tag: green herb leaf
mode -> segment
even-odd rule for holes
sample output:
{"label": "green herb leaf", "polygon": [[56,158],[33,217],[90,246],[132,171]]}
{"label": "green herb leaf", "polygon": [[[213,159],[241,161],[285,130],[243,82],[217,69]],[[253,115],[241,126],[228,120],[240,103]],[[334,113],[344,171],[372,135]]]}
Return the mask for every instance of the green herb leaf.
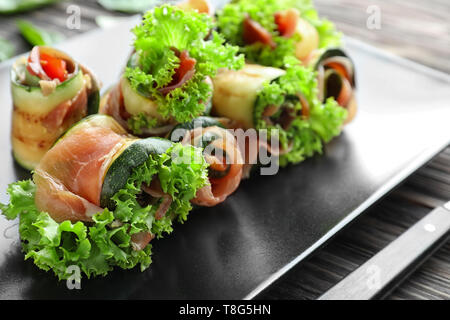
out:
{"label": "green herb leaf", "polygon": [[16,23],[23,37],[33,46],[38,45],[51,45],[59,42],[64,39],[63,35],[57,32],[44,30],[35,26],[31,23],[27,21],[23,20],[18,20]]}
{"label": "green herb leaf", "polygon": [[59,1],[62,1],[60,0],[0,0],[0,14],[11,14],[25,11],[30,10]]}
{"label": "green herb leaf", "polygon": [[12,44],[12,43],[5,39],[1,38],[0,39],[0,62],[6,60],[10,58],[14,55],[15,50],[13,45]]}
{"label": "green herb leaf", "polygon": [[159,0],[98,0],[98,3],[102,5],[105,8],[109,10],[122,12],[129,13],[139,13],[144,12],[164,2],[165,1]]}

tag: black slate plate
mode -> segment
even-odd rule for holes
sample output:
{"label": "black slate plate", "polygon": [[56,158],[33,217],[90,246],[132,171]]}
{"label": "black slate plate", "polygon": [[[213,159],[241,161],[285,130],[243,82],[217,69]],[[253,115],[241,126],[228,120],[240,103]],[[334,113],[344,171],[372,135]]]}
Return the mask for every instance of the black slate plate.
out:
{"label": "black slate plate", "polygon": [[[256,176],[242,183],[238,191],[224,203],[216,207],[194,210],[185,225],[177,225],[173,234],[165,239],[154,242],[153,265],[143,273],[137,270],[116,270],[104,278],[83,279],[80,290],[68,290],[65,282],[59,282],[52,274],[41,271],[30,261],[23,261],[17,230],[17,223],[0,218],[0,299],[89,298],[147,298],[232,299],[251,298],[340,230],[448,144],[450,140],[450,78],[446,75],[386,54],[354,40],[347,39],[347,50],[356,63],[359,89],[358,96],[360,110],[353,123],[346,127],[344,133],[329,144],[323,155],[312,158],[299,165],[283,169],[275,176]],[[60,48],[93,69],[104,82],[105,88],[114,83],[123,67],[129,51],[131,23],[116,28],[93,32],[64,43]],[[9,69],[12,61],[0,65],[0,99],[4,114],[0,121],[0,150],[4,151],[0,163],[0,202],[8,201],[5,192],[8,183],[27,177],[27,173],[16,166],[11,158],[9,137],[11,105],[9,82]]]}

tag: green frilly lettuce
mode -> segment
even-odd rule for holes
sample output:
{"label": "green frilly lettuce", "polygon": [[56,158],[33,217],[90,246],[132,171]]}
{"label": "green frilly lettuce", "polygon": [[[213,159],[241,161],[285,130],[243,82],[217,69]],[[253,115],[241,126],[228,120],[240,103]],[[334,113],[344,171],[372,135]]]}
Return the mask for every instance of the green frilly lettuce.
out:
{"label": "green frilly lettuce", "polygon": [[[297,163],[302,161],[306,158],[318,153],[322,153],[323,144],[328,142],[334,137],[340,134],[347,112],[344,108],[340,107],[334,99],[330,98],[323,104],[317,99],[317,83],[316,72],[308,68],[302,66],[295,63],[295,59],[285,59],[286,70],[286,74],[271,82],[266,82],[259,93],[255,103],[254,114],[254,121],[256,125],[256,129],[267,129],[268,137],[277,134],[281,148],[291,150],[287,153],[280,156],[279,161],[280,165],[284,166],[290,163]],[[309,106],[309,117],[303,117],[299,116],[293,120],[289,128],[285,130],[278,124],[269,125],[263,119],[262,113],[267,106],[280,106],[288,100],[295,101],[294,110],[300,111],[302,107],[298,100],[289,100],[289,97],[295,96],[297,93],[301,93],[308,102]]]}
{"label": "green frilly lettuce", "polygon": [[[341,35],[330,21],[319,17],[311,1],[309,0],[273,0],[258,1],[250,0],[239,0],[226,5],[223,9],[218,12],[217,23],[220,32],[230,44],[237,45],[248,61],[263,65],[282,68],[284,67],[285,58],[291,57],[295,57],[295,43],[300,40],[299,35],[295,35],[289,38],[281,36],[278,31],[275,23],[274,14],[279,11],[295,8],[299,10],[301,17],[313,25],[319,33],[319,49],[338,46],[341,44]],[[256,43],[249,45],[244,42],[242,25],[246,15],[266,29],[271,34],[273,42],[277,45],[274,49],[260,43]]]}
{"label": "green frilly lettuce", "polygon": [[[166,154],[150,156],[144,164],[135,168],[125,187],[115,194],[113,198],[117,207],[112,211],[105,209],[93,216],[93,222],[88,223],[65,221],[58,223],[46,212],[39,212],[34,201],[36,187],[32,180],[20,181],[10,184],[7,190],[10,197],[9,205],[0,205],[3,215],[8,219],[19,218],[19,230],[26,259],[32,259],[39,268],[47,271],[51,270],[60,279],[67,279],[71,274],[67,272],[69,266],[76,265],[88,277],[105,275],[116,266],[127,269],[140,265],[140,270],[145,270],[151,263],[151,243],[141,250],[134,250],[131,236],[140,232],[149,232],[159,238],[173,231],[172,220],[185,221],[191,208],[190,200],[194,197],[197,190],[207,183],[207,165],[202,156],[201,149],[175,144]],[[160,220],[155,220],[155,213],[159,204],[142,207],[135,198],[141,191],[139,187],[143,182],[149,183],[156,174],[160,180],[162,189],[172,197],[173,203],[164,218]]]}
{"label": "green frilly lettuce", "polygon": [[[142,95],[156,101],[159,113],[166,118],[172,117],[179,122],[187,122],[202,114],[205,108],[204,103],[208,101],[212,94],[212,89],[206,81],[208,77],[214,77],[219,68],[239,69],[243,66],[244,60],[242,56],[237,54],[238,48],[228,44],[224,45],[225,39],[215,31],[211,31],[213,27],[213,22],[211,16],[194,12],[186,12],[174,6],[165,5],[153,9],[144,15],[142,23],[133,30],[136,38],[134,44],[136,55],[126,69],[125,74],[134,89]],[[196,60],[194,76],[180,87],[173,90],[165,96],[158,91],[171,83],[172,78],[180,64],[180,60],[173,49],[181,52],[186,50],[191,58]],[[145,125],[146,121],[134,122],[135,126]]]}

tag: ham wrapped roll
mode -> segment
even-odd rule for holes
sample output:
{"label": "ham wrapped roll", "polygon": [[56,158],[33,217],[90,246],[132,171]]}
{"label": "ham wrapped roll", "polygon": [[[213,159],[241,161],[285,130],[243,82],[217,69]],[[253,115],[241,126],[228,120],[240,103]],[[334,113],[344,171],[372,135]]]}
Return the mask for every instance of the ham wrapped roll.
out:
{"label": "ham wrapped roll", "polygon": [[241,154],[240,148],[234,135],[224,127],[224,122],[228,123],[227,119],[217,119],[209,117],[200,117],[191,122],[179,125],[171,132],[171,140],[180,140],[183,145],[192,145],[203,149],[203,155],[206,161],[209,165],[208,170],[208,176],[209,184],[200,189],[197,193],[195,198],[191,202],[197,205],[204,206],[214,206],[222,202],[235,191],[238,187],[242,178],[244,161]]}
{"label": "ham wrapped roll", "polygon": [[348,113],[345,123],[352,121],[357,112],[355,72],[354,63],[343,50],[336,48],[325,51],[318,60],[315,65],[318,75],[319,98],[322,102],[331,97],[335,99],[339,105],[346,109]]}
{"label": "ham wrapped roll", "polygon": [[[328,141],[340,133],[347,112],[342,108],[331,98],[322,104],[317,98],[317,83],[315,73],[310,69],[297,65],[293,65],[285,70],[252,64],[248,64],[240,71],[222,70],[213,80],[214,88],[212,113],[217,116],[226,117],[235,121],[238,127],[248,129],[267,130],[267,142],[259,138],[259,143],[266,148],[273,154],[279,156],[279,162],[281,166],[291,163],[297,163],[312,155],[316,152],[321,152],[323,143]],[[278,141],[278,146],[271,145],[273,140]],[[245,155],[246,163],[249,155]]]}
{"label": "ham wrapped roll", "polygon": [[[235,56],[239,48],[228,45],[223,45],[224,39],[217,33],[211,30],[213,25],[211,17],[205,13],[200,13],[192,10],[186,11],[174,6],[165,5],[156,8],[145,14],[142,24],[136,27],[133,31],[136,37],[134,44],[134,52],[128,62],[127,67],[119,82],[106,97],[101,108],[101,113],[111,115],[131,133],[142,136],[162,135],[166,134],[178,123],[188,122],[201,115],[209,113],[212,93],[212,84],[211,79],[216,73],[219,68],[239,69],[244,63],[243,56]],[[190,0],[187,5],[194,3]],[[209,35],[208,40],[204,39]]]}
{"label": "ham wrapped roll", "polygon": [[56,139],[72,125],[87,115],[98,111],[100,85],[95,76],[87,69],[59,50],[47,47],[34,47],[28,58],[21,58],[14,63],[11,72],[11,87],[13,104],[12,125],[11,137],[14,157],[21,166],[29,170],[34,169],[47,150],[52,146]]}
{"label": "ham wrapped roll", "polygon": [[151,247],[150,240],[171,232],[173,220],[184,222],[191,208],[190,201],[207,182],[207,165],[202,156],[200,149],[171,142],[161,138],[140,139],[129,135],[113,118],[103,115],[94,115],[84,119],[65,133],[45,155],[34,171],[33,180],[22,181],[10,185],[8,191],[10,195],[10,204],[1,208],[6,217],[12,219],[20,215],[20,232],[27,258],[32,258],[39,267],[45,270],[53,270],[60,279],[67,278],[66,268],[70,265],[77,265],[87,275],[104,275],[114,267],[131,268],[138,264],[144,269],[150,264]]}
{"label": "ham wrapped roll", "polygon": [[338,46],[341,41],[341,36],[330,21],[319,18],[311,1],[279,0],[240,0],[226,5],[223,9],[218,12],[217,21],[219,30],[230,44],[239,46],[241,52],[245,54],[247,61],[267,66],[285,68],[285,57],[294,57],[306,66],[311,59],[317,55],[318,51],[331,46]]}

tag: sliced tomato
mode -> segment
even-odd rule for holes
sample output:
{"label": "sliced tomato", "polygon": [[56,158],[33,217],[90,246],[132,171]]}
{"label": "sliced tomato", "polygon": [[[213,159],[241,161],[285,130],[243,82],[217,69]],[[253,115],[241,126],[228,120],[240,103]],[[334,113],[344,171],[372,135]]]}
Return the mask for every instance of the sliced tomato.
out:
{"label": "sliced tomato", "polygon": [[37,76],[43,80],[52,80],[57,79],[61,82],[66,81],[68,73],[67,68],[67,64],[65,60],[58,58],[46,53],[40,52],[39,47],[35,46],[32,50],[29,55],[27,68],[29,72],[33,75]]}
{"label": "sliced tomato", "polygon": [[269,46],[273,49],[277,46],[276,45],[272,38],[271,34],[262,26],[257,22],[253,20],[247,15],[243,23],[243,39],[247,44],[251,44],[259,42]]}
{"label": "sliced tomato", "polygon": [[290,37],[295,33],[297,25],[299,18],[299,11],[295,9],[288,9],[290,10],[286,10],[275,13],[275,23],[277,24],[278,28],[278,32],[279,32],[281,36],[289,38]]}
{"label": "sliced tomato", "polygon": [[334,62],[332,61],[325,64],[323,65],[326,67],[332,68],[342,76],[346,78],[347,80],[351,82],[351,78],[345,67],[345,66],[338,62]]}
{"label": "sliced tomato", "polygon": [[68,74],[66,61],[62,59],[54,57],[45,53],[41,53],[41,60],[40,62],[42,67],[45,72],[52,80],[54,79],[58,79],[62,82],[66,80]]}
{"label": "sliced tomato", "polygon": [[163,88],[159,89],[160,93],[164,95],[169,93],[173,90],[181,86],[193,77],[195,70],[196,60],[190,57],[188,52],[186,50],[176,55],[180,58],[180,65],[175,71],[175,73],[170,84]]}

